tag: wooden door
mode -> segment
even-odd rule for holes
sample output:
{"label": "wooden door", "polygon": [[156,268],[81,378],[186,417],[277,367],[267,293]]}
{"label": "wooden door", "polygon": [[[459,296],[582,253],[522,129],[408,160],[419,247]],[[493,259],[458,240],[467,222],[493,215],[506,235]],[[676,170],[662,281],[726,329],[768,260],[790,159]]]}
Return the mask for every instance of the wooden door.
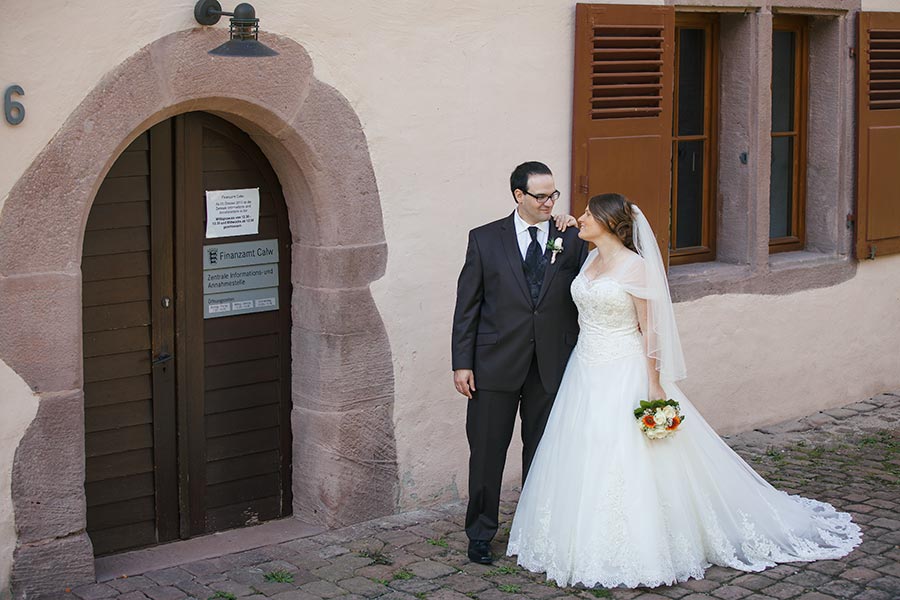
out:
{"label": "wooden door", "polygon": [[[262,153],[245,134],[224,120],[202,113],[189,113],[159,124],[133,142],[118,159],[99,190],[86,227],[82,265],[85,398],[86,486],[89,532],[97,555],[101,555],[259,522],[290,514],[290,235],[286,211],[278,180]],[[203,251],[209,243],[253,242],[271,239],[278,249],[277,310],[204,319]],[[205,190],[260,188],[260,234],[205,241]]]}
{"label": "wooden door", "polygon": [[573,115],[572,184],[573,212],[580,215],[592,195],[609,192],[622,193],[640,206],[652,225],[664,257],[668,255],[670,183],[671,179],[673,74],[674,68],[674,7],[589,4],[578,4],[576,8],[575,61]]}
{"label": "wooden door", "polygon": [[900,252],[900,170],[897,166],[900,155],[900,13],[863,13],[859,15],[858,124],[858,159],[857,182],[858,191],[856,253],[859,259],[870,258]]}

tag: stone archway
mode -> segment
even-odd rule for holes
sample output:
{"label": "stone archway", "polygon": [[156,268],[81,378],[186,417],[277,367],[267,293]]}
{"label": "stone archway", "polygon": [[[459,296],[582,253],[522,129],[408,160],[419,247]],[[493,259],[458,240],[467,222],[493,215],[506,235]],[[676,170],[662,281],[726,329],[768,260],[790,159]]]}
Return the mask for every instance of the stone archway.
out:
{"label": "stone archway", "polygon": [[262,40],[280,53],[275,58],[239,60],[208,56],[207,51],[223,41],[223,30],[198,29],[170,34],[142,49],[107,75],[78,107],[13,188],[0,216],[0,355],[40,396],[38,412],[16,451],[12,487],[17,536],[12,578],[16,597],[53,593],[94,579],[93,555],[85,524],[80,265],[84,227],[96,191],[116,157],[140,133],[159,121],[189,110],[211,111],[245,130],[267,155],[281,182],[289,212],[293,242],[292,258],[293,460],[294,515],[305,521],[335,526],[395,512],[398,482],[393,423],[393,371],[389,341],[368,284],[384,275],[387,253],[379,196],[364,134],[355,112],[338,92],[313,78],[311,60],[300,44],[281,36],[263,35]]}

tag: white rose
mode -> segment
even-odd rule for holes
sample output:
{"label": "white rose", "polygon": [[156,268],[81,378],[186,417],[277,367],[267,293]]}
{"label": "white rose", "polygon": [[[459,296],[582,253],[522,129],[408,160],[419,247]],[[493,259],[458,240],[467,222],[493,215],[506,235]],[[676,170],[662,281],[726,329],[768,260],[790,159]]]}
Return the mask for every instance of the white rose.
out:
{"label": "white rose", "polygon": [[665,425],[667,421],[667,417],[664,409],[660,408],[655,410],[654,417],[657,425]]}
{"label": "white rose", "polygon": [[663,412],[665,416],[665,417],[668,421],[676,416],[676,412],[675,408],[669,405],[668,405],[663,408]]}
{"label": "white rose", "polygon": [[562,238],[558,237],[554,240],[552,247],[554,250],[561,251],[562,249],[563,242]]}

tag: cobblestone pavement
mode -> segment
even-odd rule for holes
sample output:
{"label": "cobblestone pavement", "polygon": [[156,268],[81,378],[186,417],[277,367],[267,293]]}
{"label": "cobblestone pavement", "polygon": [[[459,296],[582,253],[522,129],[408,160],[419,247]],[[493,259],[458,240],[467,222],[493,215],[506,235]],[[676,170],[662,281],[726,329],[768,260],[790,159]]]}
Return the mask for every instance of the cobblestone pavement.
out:
{"label": "cobblestone pavement", "polygon": [[[464,504],[456,503],[438,509],[410,512],[284,543],[75,589],[67,598],[137,600],[225,599],[230,600],[294,600],[380,598],[384,600],[426,598],[438,600],[511,600],[515,598],[612,598],[616,599],[821,600],[831,599],[884,600],[900,598],[900,408],[900,393],[882,394],[864,402],[727,438],[728,443],[776,487],[832,503],[841,510],[849,511],[864,530],[864,543],[843,560],[784,564],[760,573],[746,573],[722,567],[709,568],[705,579],[652,589],[601,589],[557,588],[541,575],[520,570],[512,558],[502,557],[492,567],[470,563],[465,556],[467,541],[463,532]],[[516,496],[511,493],[502,504],[501,534],[493,544],[494,553],[503,556]]]}

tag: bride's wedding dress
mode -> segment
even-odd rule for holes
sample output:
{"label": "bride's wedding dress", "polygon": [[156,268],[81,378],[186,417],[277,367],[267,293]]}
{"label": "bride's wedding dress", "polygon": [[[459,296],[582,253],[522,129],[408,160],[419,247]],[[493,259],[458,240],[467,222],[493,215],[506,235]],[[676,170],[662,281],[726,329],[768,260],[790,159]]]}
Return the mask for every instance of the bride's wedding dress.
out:
{"label": "bride's wedding dress", "polygon": [[[674,437],[650,441],[639,429],[632,410],[649,395],[646,352],[631,294],[660,301],[654,332],[663,332],[661,315],[667,314],[674,328],[668,290],[642,293],[647,288],[644,257],[628,252],[629,257],[609,275],[591,281],[581,272],[570,287],[580,315],[581,334],[569,362],[543,436],[522,491],[510,533],[508,555],[517,555],[519,564],[562,585],[653,587],[701,577],[711,564],[756,572],[780,562],[834,559],[848,554],[861,540],[860,528],[827,503],[787,494],[772,487],[722,441],[673,382],[671,364],[679,365],[680,347],[677,338],[652,343],[651,354],[670,363],[669,378],[664,364],[662,384],[669,397],[679,401],[685,421]],[[584,264],[590,264],[596,249]]]}

